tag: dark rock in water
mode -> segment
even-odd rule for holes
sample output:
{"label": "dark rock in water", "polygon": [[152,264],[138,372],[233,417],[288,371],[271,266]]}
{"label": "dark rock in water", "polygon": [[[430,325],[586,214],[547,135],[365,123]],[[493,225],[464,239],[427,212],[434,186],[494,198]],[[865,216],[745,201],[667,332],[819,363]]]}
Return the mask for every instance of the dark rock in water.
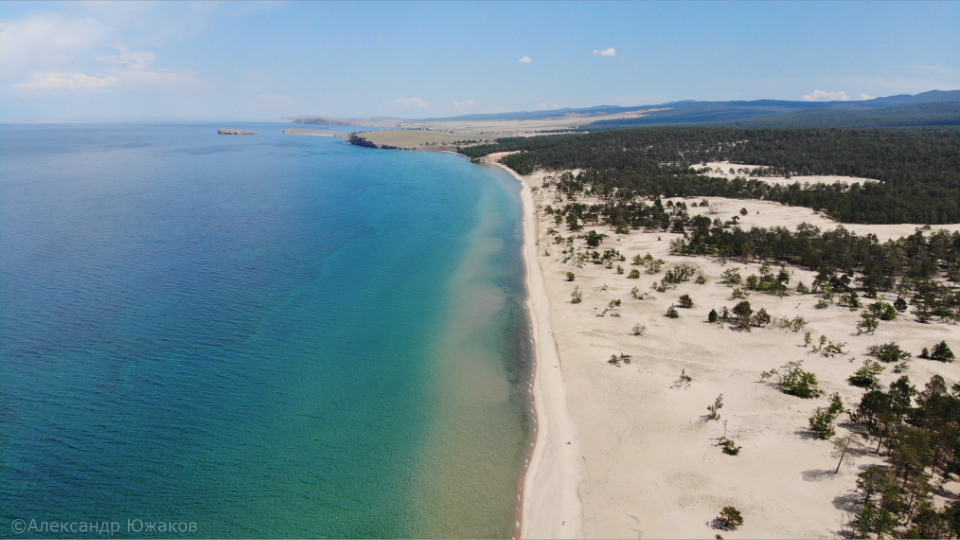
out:
{"label": "dark rock in water", "polygon": [[219,129],[217,134],[224,135],[251,135],[258,134],[260,133],[250,131],[235,129]]}
{"label": "dark rock in water", "polygon": [[372,148],[379,148],[376,144],[362,137],[355,135],[351,135],[349,139],[348,138],[348,143],[354,145],[367,147]]}

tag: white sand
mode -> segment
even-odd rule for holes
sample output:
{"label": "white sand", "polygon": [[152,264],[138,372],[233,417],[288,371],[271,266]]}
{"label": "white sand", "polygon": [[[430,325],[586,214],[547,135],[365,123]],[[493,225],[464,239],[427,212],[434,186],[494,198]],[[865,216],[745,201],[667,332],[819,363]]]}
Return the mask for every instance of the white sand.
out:
{"label": "white sand", "polygon": [[[915,355],[942,339],[960,350],[960,327],[948,324],[919,324],[908,314],[881,324],[875,335],[855,335],[859,314],[834,305],[824,311],[813,308],[818,296],[793,294],[783,299],[756,292],[748,298],[756,312],[763,306],[773,317],[802,315],[810,322],[800,334],[769,327],[744,333],[704,322],[710,308],[733,307],[731,289],[718,282],[724,268],[717,259],[669,256],[669,242],[679,234],[634,232],[618,236],[605,227],[586,227],[609,235],[598,250],[617,248],[626,258],[624,276],[592,263],[580,268],[562,263],[547,228],[554,227],[565,237],[572,234],[541,213],[537,246],[531,240],[531,205],[551,203],[554,193],[531,195],[528,188],[541,185],[543,173],[523,178],[527,261],[537,252],[541,276],[528,265],[528,282],[537,356],[535,392],[540,431],[525,486],[522,533],[526,537],[643,538],[712,538],[717,532],[705,526],[726,505],[734,505],[744,514],[745,524],[739,530],[721,533],[727,538],[824,538],[836,536],[855,509],[848,503],[860,468],[882,461],[870,452],[859,452],[853,465],[844,465],[835,476],[830,442],[811,439],[807,419],[817,407],[827,406],[827,397],[807,401],[780,393],[769,381],[759,382],[759,373],[796,359],[817,375],[826,393],[839,392],[847,406],[855,406],[863,392],[845,381],[860,366],[868,345],[895,341]],[[791,226],[806,221],[831,230],[836,224],[806,209],[759,201],[710,199],[723,221],[745,207],[750,214],[740,219],[745,226]],[[633,255],[648,253],[666,260],[665,270],[680,262],[698,265],[709,281],[704,286],[689,282],[663,294],[649,288],[664,275],[644,275],[638,280],[627,279]],[[960,363],[946,364],[914,358],[907,374],[920,390],[934,372],[943,375],[949,385],[960,380]],[[720,420],[727,420],[728,433],[743,449],[738,456],[726,456],[715,444],[724,431],[722,422],[705,421],[706,407],[721,393],[725,396]],[[827,359],[802,346],[804,330],[846,344],[846,355]],[[874,232],[882,239],[913,233],[915,226],[848,225],[859,234]],[[664,318],[665,310],[687,292],[696,304],[677,319]],[[622,300],[621,318],[595,316],[614,299]],[[618,368],[606,363],[611,354],[632,354],[634,363]],[[791,287],[799,281],[811,284],[813,273],[792,267]],[[682,369],[694,379],[687,389],[673,386]],[[760,266],[730,262],[726,267],[739,267],[744,278]],[[571,304],[569,296],[575,285],[583,290],[583,303]],[[880,381],[885,385],[900,377],[887,365]],[[647,327],[643,337],[633,336],[630,330],[637,322]],[[692,205],[698,198],[686,200],[692,215],[710,212]],[[642,301],[630,298],[633,286],[646,295]],[[842,415],[837,435],[848,433]],[[563,278],[569,270],[577,275],[573,284]]]}
{"label": "white sand", "polygon": [[[708,176],[730,179],[738,177],[760,180],[769,184],[782,185],[791,185],[798,182],[802,185],[821,183],[831,185],[838,182],[845,185],[856,183],[864,184],[879,181],[874,179],[832,175],[793,176],[789,179],[781,176],[749,176],[750,171],[761,168],[762,166],[734,164],[725,161],[723,162],[710,162],[693,166],[694,170],[706,167],[712,170],[704,174]],[[730,172],[731,168],[735,170],[734,174]]]}
{"label": "white sand", "polygon": [[[535,375],[533,382],[533,404],[535,408],[535,445],[523,484],[521,538],[582,538],[582,514],[578,488],[580,481],[580,443],[569,412],[564,384],[564,367],[560,361],[551,322],[551,308],[539,262],[537,238],[539,234],[530,187],[524,183],[521,195],[523,204],[524,252],[528,298],[526,303],[531,323],[534,342]],[[521,181],[521,177],[504,166]]]}

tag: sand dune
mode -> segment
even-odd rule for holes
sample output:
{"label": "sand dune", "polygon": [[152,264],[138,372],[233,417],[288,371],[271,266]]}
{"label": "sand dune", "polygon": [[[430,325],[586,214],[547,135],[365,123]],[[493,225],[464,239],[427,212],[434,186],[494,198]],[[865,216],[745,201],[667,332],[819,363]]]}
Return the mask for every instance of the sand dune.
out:
{"label": "sand dune", "polygon": [[[759,265],[668,255],[669,242],[681,235],[658,232],[617,235],[605,227],[586,227],[610,235],[598,249],[617,249],[627,258],[624,275],[589,262],[581,268],[560,261],[561,249],[545,231],[552,226],[566,236],[572,235],[540,212],[536,248],[545,291],[531,286],[532,313],[541,327],[536,332],[538,361],[537,410],[564,394],[580,460],[549,458],[564,442],[543,428],[565,412],[559,405],[542,417],[535,458],[526,477],[523,530],[525,537],[578,536],[593,538],[713,538],[717,532],[705,526],[724,505],[737,506],[746,522],[738,531],[721,533],[728,538],[826,538],[836,536],[849,520],[856,476],[863,467],[882,461],[869,451],[858,452],[854,465],[844,465],[835,476],[830,442],[811,439],[807,418],[828,399],[805,400],[780,393],[769,380],[760,382],[760,373],[795,359],[817,375],[826,393],[839,392],[846,405],[855,407],[863,392],[845,381],[860,365],[869,345],[895,341],[915,355],[907,373],[918,387],[939,373],[951,384],[960,380],[960,365],[916,359],[919,350],[943,339],[960,347],[960,327],[949,324],[919,324],[906,314],[882,324],[874,335],[855,335],[859,313],[835,305],[823,310],[814,308],[818,296],[794,294],[783,298],[756,292],[748,298],[755,311],[764,308],[774,317],[804,317],[809,323],[800,333],[770,327],[744,332],[706,322],[708,310],[737,304],[719,277],[726,268],[739,267],[743,276],[758,272]],[[838,224],[808,210],[769,202],[709,198],[715,216],[725,221],[746,207],[748,215],[739,217],[743,226],[794,226],[805,221],[830,230]],[[695,264],[707,279],[707,284],[686,283],[661,294],[650,289],[663,273],[628,280],[632,256],[648,254],[666,261],[664,271],[679,263]],[[847,354],[828,359],[802,345],[805,331],[844,343]],[[875,233],[881,240],[913,233],[916,225],[843,225],[859,234]],[[743,448],[738,456],[726,456],[716,444],[725,431]],[[693,309],[681,309],[678,320],[663,316],[683,293],[694,300]],[[723,393],[721,421],[705,421],[706,407]],[[560,366],[551,380],[543,375],[554,360],[545,354],[555,337]],[[791,286],[813,281],[814,273],[792,267]],[[525,202],[529,205],[552,203],[554,194],[541,191]],[[632,364],[615,367],[607,362],[611,355],[632,354]],[[543,172],[522,179],[528,187],[541,188]],[[898,376],[889,364],[880,381],[887,385]],[[577,503],[582,503],[582,524],[569,519]],[[690,205],[698,199],[687,200],[692,216],[712,210]],[[619,309],[600,315],[613,299],[623,302]],[[582,290],[583,302],[570,303],[573,288]],[[677,384],[682,370],[692,378],[689,385]],[[647,329],[639,338],[630,331],[638,323]],[[847,433],[845,414],[838,425],[837,434]],[[642,301],[631,298],[633,286],[643,294]],[[575,282],[566,281],[566,272],[575,272]],[[564,529],[563,520],[578,530]]]}

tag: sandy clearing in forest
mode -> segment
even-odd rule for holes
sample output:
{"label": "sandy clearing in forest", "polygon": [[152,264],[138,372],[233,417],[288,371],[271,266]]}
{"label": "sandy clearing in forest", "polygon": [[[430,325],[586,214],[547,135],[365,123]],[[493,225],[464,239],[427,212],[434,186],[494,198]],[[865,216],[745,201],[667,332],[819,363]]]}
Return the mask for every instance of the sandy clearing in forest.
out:
{"label": "sandy clearing in forest", "polygon": [[[812,184],[820,183],[831,184],[838,182],[845,185],[856,183],[864,184],[865,183],[878,182],[878,180],[845,176],[827,175],[793,176],[789,179],[781,176],[763,176],[755,177],[749,176],[749,172],[763,167],[755,165],[732,164],[725,161],[693,165],[694,170],[706,167],[712,170],[704,174],[708,176],[730,179],[742,177],[749,179],[756,179],[770,184],[783,185],[791,185],[798,182],[802,185],[807,183]],[[731,168],[735,170],[734,174],[729,172]],[[747,172],[742,171],[747,168]]]}

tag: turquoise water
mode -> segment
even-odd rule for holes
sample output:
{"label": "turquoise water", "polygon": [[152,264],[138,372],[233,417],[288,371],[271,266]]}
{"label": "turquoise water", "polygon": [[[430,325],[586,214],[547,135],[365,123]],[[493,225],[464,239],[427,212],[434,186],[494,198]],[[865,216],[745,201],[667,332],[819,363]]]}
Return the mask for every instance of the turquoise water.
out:
{"label": "turquoise water", "polygon": [[[127,520],[196,522],[196,537],[508,537],[513,524],[516,487],[529,437],[525,391],[530,356],[523,287],[519,186],[507,173],[448,154],[374,150],[345,145],[341,139],[280,135],[286,124],[161,124],[153,125],[0,125],[0,536],[16,537],[11,520],[120,522],[120,536],[150,536],[126,531]],[[259,136],[217,136],[216,127],[252,128]]]}

